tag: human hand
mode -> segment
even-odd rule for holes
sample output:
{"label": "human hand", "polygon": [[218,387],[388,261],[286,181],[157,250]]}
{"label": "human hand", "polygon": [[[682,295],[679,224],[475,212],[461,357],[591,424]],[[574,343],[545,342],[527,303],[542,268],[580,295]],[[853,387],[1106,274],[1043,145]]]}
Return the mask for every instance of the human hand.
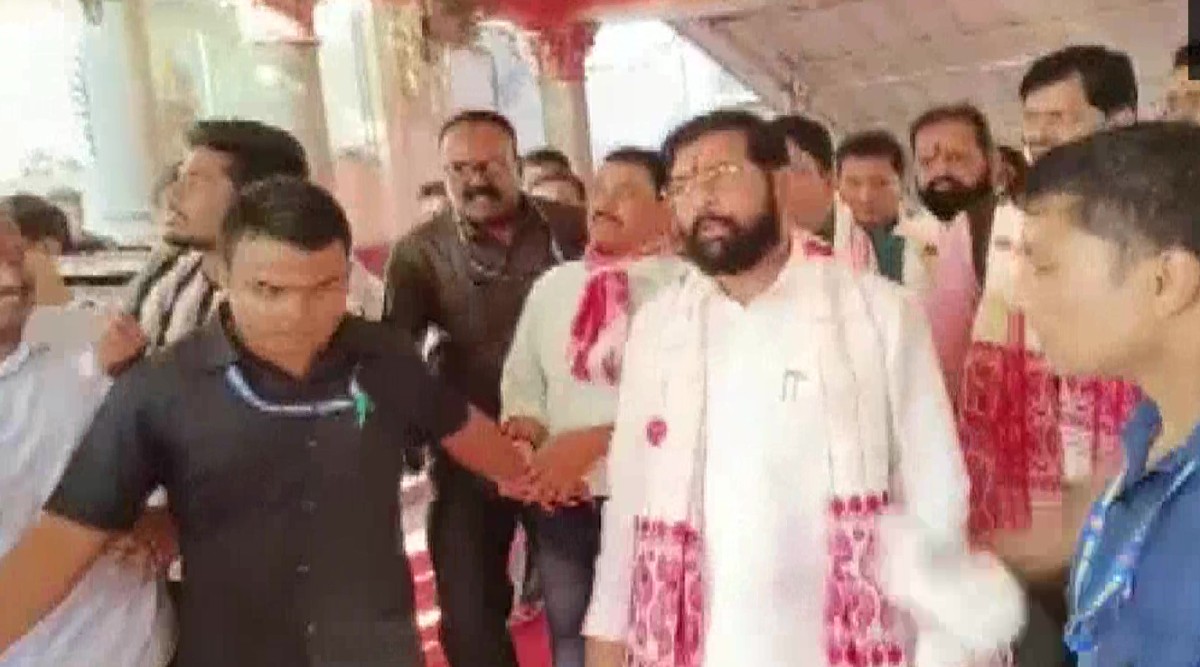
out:
{"label": "human hand", "polygon": [[105,552],[128,566],[141,572],[148,577],[164,576],[172,563],[179,557],[178,531],[166,508],[148,508],[135,524],[132,530],[126,534],[115,537],[106,545]]}
{"label": "human hand", "polygon": [[579,497],[581,488],[587,490],[583,479],[607,450],[608,441],[611,431],[606,426],[567,432],[554,437],[534,454],[532,464],[546,493],[556,504]]}
{"label": "human hand", "polygon": [[547,428],[536,418],[522,416],[514,416],[505,421],[501,426],[501,431],[515,442],[524,442],[532,448],[538,446],[546,439],[548,432]]}
{"label": "human hand", "polygon": [[129,315],[123,313],[115,316],[110,320],[97,344],[96,352],[99,365],[109,376],[116,376],[125,370],[142,355],[148,344],[148,340],[136,319]]}
{"label": "human hand", "polygon": [[524,461],[526,468],[526,473],[520,477],[513,480],[497,482],[497,486],[501,496],[522,502],[528,502],[534,491],[536,476],[532,469],[533,447],[529,442],[521,440],[514,440],[511,444]]}

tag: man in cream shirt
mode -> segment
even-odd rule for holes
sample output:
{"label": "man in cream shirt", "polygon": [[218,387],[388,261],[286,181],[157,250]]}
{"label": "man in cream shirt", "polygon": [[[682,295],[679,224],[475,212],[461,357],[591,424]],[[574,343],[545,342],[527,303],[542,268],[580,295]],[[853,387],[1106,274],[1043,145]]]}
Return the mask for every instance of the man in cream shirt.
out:
{"label": "man in cream shirt", "polygon": [[667,284],[680,278],[687,265],[671,253],[670,211],[662,196],[666,170],[656,152],[626,147],[607,155],[596,176],[589,216],[589,247],[584,259],[559,265],[537,281],[527,298],[505,366],[501,387],[503,415],[510,434],[539,446],[533,459],[544,480],[558,491],[552,502],[565,501],[579,495],[582,503],[536,512],[534,564],[541,575],[556,667],[584,667],[584,641],[580,633],[590,596],[600,538],[601,504],[608,494],[603,458],[615,413],[624,341],[633,312]]}
{"label": "man in cream shirt", "polygon": [[[589,667],[696,667],[879,664],[958,667],[1007,645],[1023,621],[1019,591],[993,559],[969,554],[965,542],[966,481],[950,409],[925,321],[898,286],[829,261],[792,253],[779,213],[786,147],[769,125],[752,114],[724,110],[690,121],[670,135],[663,151],[671,173],[667,190],[690,259],[696,268],[639,311],[630,333],[608,466],[610,489],[593,597],[585,629],[589,644]],[[910,612],[917,635],[899,618]]]}

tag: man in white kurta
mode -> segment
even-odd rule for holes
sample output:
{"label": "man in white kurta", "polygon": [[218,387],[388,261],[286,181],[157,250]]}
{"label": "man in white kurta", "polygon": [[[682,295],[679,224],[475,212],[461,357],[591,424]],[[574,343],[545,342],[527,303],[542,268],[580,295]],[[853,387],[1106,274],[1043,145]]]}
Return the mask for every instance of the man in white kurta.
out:
{"label": "man in white kurta", "polygon": [[[626,350],[620,400],[609,458],[610,501],[605,511],[601,555],[585,634],[592,638],[589,667],[700,667],[871,664],[952,665],[1005,644],[1020,629],[1020,595],[996,564],[967,555],[965,547],[966,483],[951,413],[925,319],[897,286],[821,259],[792,253],[777,213],[778,170],[787,156],[761,119],[738,112],[716,112],[677,129],[663,149],[671,166],[670,194],[689,257],[699,270],[667,290],[637,314]],[[981,593],[995,602],[987,612],[971,609]],[[917,633],[902,619],[901,610],[912,613]]]}

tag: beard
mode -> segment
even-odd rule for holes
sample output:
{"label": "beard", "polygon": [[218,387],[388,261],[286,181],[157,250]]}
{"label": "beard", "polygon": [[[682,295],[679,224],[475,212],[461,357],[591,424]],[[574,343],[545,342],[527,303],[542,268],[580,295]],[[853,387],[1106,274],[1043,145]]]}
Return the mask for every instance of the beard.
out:
{"label": "beard", "polygon": [[[782,241],[778,212],[772,196],[768,209],[754,219],[750,227],[743,227],[730,217],[709,214],[699,217],[685,239],[684,253],[697,268],[708,276],[722,276],[737,275],[758,265],[766,255]],[[725,238],[706,240],[700,238],[700,233],[707,224],[716,224],[722,226],[727,234]]]}
{"label": "beard", "polygon": [[[992,194],[991,175],[987,173],[973,188],[953,178],[941,177],[932,181],[924,188],[919,191],[919,196],[923,204],[935,217],[944,222],[952,221],[960,213],[966,210]],[[935,187],[943,183],[949,184],[948,188],[939,189]]]}

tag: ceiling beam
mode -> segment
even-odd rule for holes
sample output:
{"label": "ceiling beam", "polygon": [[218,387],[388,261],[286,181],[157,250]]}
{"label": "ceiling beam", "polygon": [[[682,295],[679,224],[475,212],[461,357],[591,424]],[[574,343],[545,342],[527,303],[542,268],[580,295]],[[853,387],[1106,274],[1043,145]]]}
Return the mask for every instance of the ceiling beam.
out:
{"label": "ceiling beam", "polygon": [[714,16],[732,15],[759,10],[777,4],[776,0],[632,0],[612,7],[601,7],[583,12],[584,17],[592,20],[605,21],[639,20],[654,19],[668,21],[700,18]]}
{"label": "ceiling beam", "polygon": [[792,93],[793,87],[788,75],[777,66],[758,57],[738,41],[732,33],[720,22],[701,18],[697,19],[668,21],[671,27],[698,47],[760,97],[763,103],[779,112],[786,112],[792,109],[794,102]]}

